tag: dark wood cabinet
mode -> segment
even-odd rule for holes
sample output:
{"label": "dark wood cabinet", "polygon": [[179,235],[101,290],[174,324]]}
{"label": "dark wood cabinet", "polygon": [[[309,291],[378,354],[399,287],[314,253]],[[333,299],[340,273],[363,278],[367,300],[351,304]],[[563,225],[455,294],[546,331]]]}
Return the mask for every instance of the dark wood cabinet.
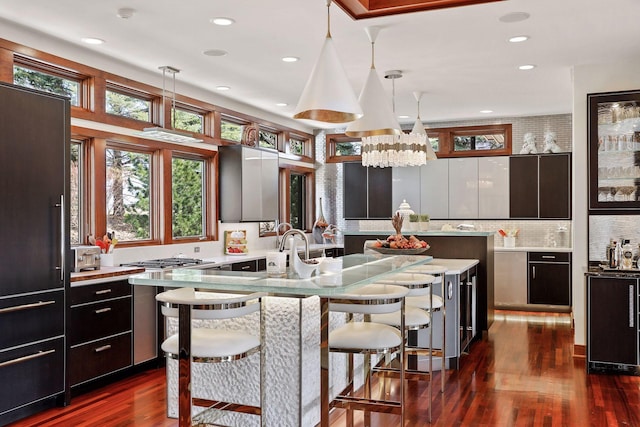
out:
{"label": "dark wood cabinet", "polygon": [[640,331],[638,324],[639,313],[638,306],[639,291],[638,280],[634,278],[588,276],[587,282],[587,371],[612,370],[632,371],[640,364],[638,338]]}
{"label": "dark wood cabinet", "polygon": [[231,264],[231,271],[244,271],[255,272],[259,271],[266,270],[266,261],[265,257],[260,259],[237,262]]}
{"label": "dark wood cabinet", "polygon": [[69,342],[69,379],[71,387],[132,366],[132,296],[131,287],[126,279],[112,282],[75,286],[70,288],[69,324],[67,333]]}
{"label": "dark wood cabinet", "polygon": [[0,263],[0,425],[5,425],[44,408],[66,402],[65,363],[65,295],[69,282],[69,270],[64,264],[64,254],[69,252],[69,216],[70,108],[69,99],[0,82],[0,168],[2,175],[0,182],[0,198],[4,207],[0,212],[0,233],[4,249]]}
{"label": "dark wood cabinet", "polygon": [[510,178],[510,218],[536,219],[540,218],[549,219],[571,219],[571,156],[569,152],[559,154],[551,154],[511,156],[509,170]]}
{"label": "dark wood cabinet", "polygon": [[528,304],[537,304],[565,306],[571,306],[571,253],[539,252],[530,252],[528,255]]}
{"label": "dark wood cabinet", "polygon": [[360,163],[344,163],[343,193],[344,197],[344,215],[345,219],[386,219],[391,217],[393,213],[392,200],[392,168],[380,168],[364,167]]}

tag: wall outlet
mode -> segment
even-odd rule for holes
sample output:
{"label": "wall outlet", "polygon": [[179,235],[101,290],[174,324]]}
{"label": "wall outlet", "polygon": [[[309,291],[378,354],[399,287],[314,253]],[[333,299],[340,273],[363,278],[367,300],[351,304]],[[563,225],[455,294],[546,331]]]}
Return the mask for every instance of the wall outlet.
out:
{"label": "wall outlet", "polygon": [[195,248],[194,246],[194,253],[199,253],[200,251],[200,247],[196,246]]}

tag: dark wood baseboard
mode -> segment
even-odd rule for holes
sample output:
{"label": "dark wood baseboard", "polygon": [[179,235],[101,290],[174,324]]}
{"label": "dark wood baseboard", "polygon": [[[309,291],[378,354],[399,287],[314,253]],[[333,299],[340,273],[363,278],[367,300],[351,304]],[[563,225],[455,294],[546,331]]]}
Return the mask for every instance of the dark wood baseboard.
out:
{"label": "dark wood baseboard", "polygon": [[579,358],[583,359],[586,358],[586,346],[584,345],[580,345],[574,344],[573,349],[573,357],[575,358]]}

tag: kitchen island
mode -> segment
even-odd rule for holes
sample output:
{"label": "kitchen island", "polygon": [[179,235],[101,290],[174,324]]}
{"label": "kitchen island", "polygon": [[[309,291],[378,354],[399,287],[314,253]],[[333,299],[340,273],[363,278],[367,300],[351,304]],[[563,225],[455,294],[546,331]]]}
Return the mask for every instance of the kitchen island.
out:
{"label": "kitchen island", "polygon": [[[235,272],[207,269],[177,269],[166,272],[152,272],[131,276],[130,284],[165,287],[191,287],[205,290],[233,292],[264,292],[269,296],[263,299],[264,324],[262,330],[265,347],[264,367],[266,382],[263,391],[264,425],[316,425],[320,420],[321,426],[328,426],[328,399],[344,386],[346,364],[332,356],[331,373],[327,369],[329,357],[327,345],[328,331],[345,318],[338,313],[328,314],[328,303],[330,298],[374,282],[385,277],[431,261],[431,256],[391,256],[358,254],[344,257],[341,273],[325,274],[304,280],[291,276],[284,278],[268,278],[265,272]],[[190,420],[179,415],[190,413],[190,392],[178,386],[178,375],[189,380],[179,382],[207,395],[197,396],[213,400],[225,399],[253,405],[258,402],[260,388],[256,376],[260,355],[256,354],[233,364],[232,368],[200,364],[179,363],[174,360],[167,360],[168,411],[170,416],[179,416],[181,425],[190,425]],[[168,332],[173,333],[178,330],[181,337],[188,337],[191,325],[168,322]],[[189,306],[181,306],[180,318],[190,318]],[[244,416],[242,425],[252,425],[256,417]],[[245,322],[241,327],[250,329],[256,322]],[[190,355],[181,353],[181,359]],[[191,368],[194,373],[191,386]]]}
{"label": "kitchen island", "polygon": [[[435,258],[454,259],[475,259],[479,261],[477,268],[477,298],[476,329],[478,334],[486,334],[494,319],[494,232],[476,231],[405,231],[404,234],[412,234],[429,244],[430,248],[427,253]],[[344,248],[345,254],[362,253],[365,240],[385,239],[394,232],[386,231],[370,231],[344,231]]]}

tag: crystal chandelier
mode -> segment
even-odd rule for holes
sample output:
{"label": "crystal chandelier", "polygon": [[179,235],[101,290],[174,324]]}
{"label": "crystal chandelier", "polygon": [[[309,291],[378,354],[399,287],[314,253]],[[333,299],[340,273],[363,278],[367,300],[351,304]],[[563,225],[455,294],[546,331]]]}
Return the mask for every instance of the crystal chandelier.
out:
{"label": "crystal chandelier", "polygon": [[[427,156],[427,136],[425,132],[416,132],[415,128],[408,134],[402,132],[398,135],[375,135],[367,136],[362,138],[362,165],[376,167],[405,167],[418,166],[426,164]],[[393,112],[395,116],[395,79],[402,77],[402,73],[399,69],[385,72],[385,78],[392,80]]]}

